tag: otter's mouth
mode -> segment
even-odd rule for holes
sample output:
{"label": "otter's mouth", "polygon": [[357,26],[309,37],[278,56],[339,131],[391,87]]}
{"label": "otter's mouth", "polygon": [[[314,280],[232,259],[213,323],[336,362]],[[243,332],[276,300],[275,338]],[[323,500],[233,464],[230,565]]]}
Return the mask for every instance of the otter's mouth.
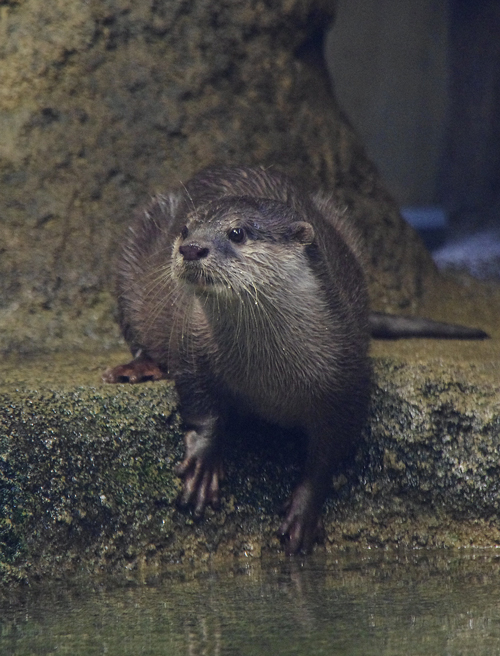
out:
{"label": "otter's mouth", "polygon": [[178,273],[178,276],[183,282],[201,290],[215,290],[223,285],[222,281],[219,280],[209,273],[199,268],[189,267],[184,266]]}
{"label": "otter's mouth", "polygon": [[226,278],[219,275],[217,271],[213,271],[211,267],[207,267],[205,262],[195,261],[187,261],[180,258],[174,258],[172,269],[172,274],[178,281],[192,292],[197,293],[215,294],[226,293],[231,287]]}

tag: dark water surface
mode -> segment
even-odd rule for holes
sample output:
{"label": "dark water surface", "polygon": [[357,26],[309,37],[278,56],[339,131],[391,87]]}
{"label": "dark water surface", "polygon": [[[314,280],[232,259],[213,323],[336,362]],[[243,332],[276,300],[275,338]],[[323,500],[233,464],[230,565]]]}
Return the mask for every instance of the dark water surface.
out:
{"label": "dark water surface", "polygon": [[83,580],[66,584],[53,583],[14,594],[0,601],[0,654],[9,656],[70,654],[225,656],[281,654],[300,655],[491,655],[500,654],[500,550],[456,552],[423,550],[401,553],[371,551],[335,557],[316,555],[307,559],[282,559],[238,562],[195,570],[188,565],[160,574],[143,573],[117,579]]}

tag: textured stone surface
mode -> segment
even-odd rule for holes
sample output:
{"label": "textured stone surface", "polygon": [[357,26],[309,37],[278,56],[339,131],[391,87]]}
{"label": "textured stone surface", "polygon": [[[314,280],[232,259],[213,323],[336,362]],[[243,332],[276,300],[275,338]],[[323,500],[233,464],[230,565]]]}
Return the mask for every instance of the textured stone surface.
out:
{"label": "textured stone surface", "polygon": [[374,391],[369,437],[359,455],[356,470],[364,467],[361,487],[348,488],[341,502],[337,498],[335,516],[341,525],[332,532],[331,543],[343,545],[350,539],[359,545],[371,546],[493,546],[500,543],[500,462],[498,458],[500,435],[500,374],[498,346],[490,343],[462,345],[457,343],[420,345],[409,339],[395,358],[389,356],[389,344],[375,344],[377,381]]}
{"label": "textured stone surface", "polygon": [[334,3],[320,0],[286,0],[270,3],[242,0],[162,0],[158,2],[63,0],[27,0],[1,3],[0,7],[0,352],[117,345],[118,335],[112,316],[112,264],[118,240],[135,207],[145,203],[151,194],[186,178],[210,162],[276,165],[336,194],[367,236],[373,299],[377,306],[416,308],[425,288],[436,278],[431,261],[414,232],[403,223],[360,144],[332,96],[321,56],[322,36],[331,21]]}
{"label": "textured stone surface", "polygon": [[[245,435],[237,435],[227,456],[220,511],[208,510],[205,519],[195,523],[189,512],[180,512],[174,503],[181,485],[173,471],[183,452],[174,388],[169,382],[114,386],[101,384],[99,374],[109,362],[109,356],[83,355],[9,362],[0,391],[0,561],[4,580],[75,571],[82,566],[92,571],[134,568],[144,563],[201,562],[209,558],[270,553],[282,550],[275,534],[279,521],[279,510],[297,477],[301,443],[279,432],[263,433],[260,426],[251,426]],[[355,459],[334,478],[334,491],[325,511],[326,549],[374,546],[490,546],[500,543],[500,459],[500,394],[499,347],[496,341],[468,344],[408,340],[403,346],[381,343],[373,345],[375,379],[371,418]],[[120,361],[125,353],[114,353],[111,363]]]}
{"label": "textured stone surface", "polygon": [[[144,562],[203,560],[215,555],[254,554],[280,549],[275,535],[280,505],[289,493],[298,468],[294,441],[263,439],[255,427],[250,439],[237,441],[228,461],[222,508],[197,525],[173,503],[180,485],[172,470],[182,452],[173,389],[168,383],[115,387],[101,385],[99,374],[112,357],[95,354],[119,343],[111,296],[113,259],[119,237],[133,212],[149,195],[213,162],[273,164],[332,190],[367,237],[371,295],[375,306],[422,311],[434,317],[479,325],[498,337],[499,288],[439,278],[419,240],[402,221],[362,148],[333,99],[319,55],[322,35],[330,20],[330,2],[287,0],[274,3],[214,0],[135,3],[128,1],[13,0],[0,6],[0,352],[62,351],[58,358],[2,361],[0,412],[0,541],[3,579],[87,569],[134,567]],[[347,545],[496,544],[499,540],[496,448],[498,437],[498,341],[464,346],[414,344],[378,345],[372,421],[355,462],[338,476],[326,514],[327,548]],[[94,351],[78,353],[69,351],[83,345]]]}

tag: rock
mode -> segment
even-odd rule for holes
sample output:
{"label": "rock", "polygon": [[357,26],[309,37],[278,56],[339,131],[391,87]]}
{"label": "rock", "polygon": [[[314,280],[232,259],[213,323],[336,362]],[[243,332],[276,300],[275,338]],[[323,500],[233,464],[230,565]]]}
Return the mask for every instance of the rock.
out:
{"label": "rock", "polygon": [[0,127],[3,137],[0,147],[0,352],[51,350],[76,347],[117,346],[119,338],[112,315],[113,260],[119,239],[135,208],[147,202],[150,195],[187,178],[210,162],[274,165],[331,191],[350,212],[367,238],[372,300],[377,307],[417,309],[426,288],[435,281],[435,267],[416,234],[404,223],[332,94],[322,57],[322,38],[332,18],[332,3],[315,0],[284,0],[275,3],[211,0],[134,3],[129,0],[109,0],[101,3],[30,0],[2,4]]}
{"label": "rock", "polygon": [[[109,362],[109,356],[82,354],[55,359],[51,356],[27,360],[9,359],[0,391],[0,578],[5,583],[47,575],[65,575],[84,567],[88,572],[114,571],[151,565],[242,555],[258,557],[281,550],[275,532],[279,523],[279,511],[297,476],[300,456],[295,442],[278,431],[262,435],[260,426],[250,427],[251,437],[240,436],[227,454],[220,511],[208,510],[203,521],[194,522],[191,513],[178,511],[175,501],[181,485],[173,470],[183,451],[175,393],[171,382],[111,386],[100,383],[100,372]],[[492,546],[500,542],[500,464],[497,457],[500,444],[499,347],[497,342],[465,344],[409,340],[401,352],[388,343],[374,343],[375,381],[370,421],[354,459],[335,477],[332,495],[325,512],[326,550],[374,546]],[[119,362],[124,353],[116,353],[111,360]]]}
{"label": "rock", "polygon": [[[332,94],[321,57],[322,37],[332,17],[331,3],[318,0],[283,0],[273,3],[212,0],[133,3],[128,0],[53,2],[9,0],[0,5],[2,77],[0,107],[0,353],[61,352],[56,355],[4,360],[0,393],[0,558],[3,583],[49,574],[62,575],[83,566],[90,571],[244,554],[257,556],[280,548],[275,534],[279,504],[286,498],[297,472],[291,441],[239,441],[230,455],[221,511],[197,524],[174,506],[179,483],[172,469],[182,452],[175,393],[169,382],[131,387],[101,385],[100,373],[113,358],[99,353],[122,343],[113,316],[113,260],[119,239],[134,212],[150,195],[180,181],[212,162],[274,165],[331,191],[359,225],[367,240],[370,290],[374,309],[402,310],[483,327],[498,338],[499,288],[439,276],[418,237],[403,221]],[[375,385],[371,421],[354,462],[335,477],[334,494],[326,510],[327,550],[353,545],[491,545],[499,543],[497,450],[499,433],[497,341],[478,344],[405,343],[375,346]]]}

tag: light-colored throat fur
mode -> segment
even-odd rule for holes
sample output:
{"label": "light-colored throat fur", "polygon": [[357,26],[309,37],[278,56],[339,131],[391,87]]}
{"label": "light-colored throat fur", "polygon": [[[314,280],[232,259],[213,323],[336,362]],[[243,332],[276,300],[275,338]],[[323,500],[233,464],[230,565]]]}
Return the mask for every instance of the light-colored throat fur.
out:
{"label": "light-colored throat fur", "polygon": [[[322,290],[301,249],[295,249],[286,256],[274,261],[272,267],[264,268],[261,260],[257,265],[253,284],[229,292],[202,294],[199,298],[199,306],[206,316],[214,344],[215,365],[218,374],[230,388],[271,419],[279,420],[284,396],[290,400],[289,407],[282,408],[284,416],[293,417],[295,404],[321,385],[330,387],[332,381],[337,378],[338,365],[332,344],[342,341],[339,337],[340,325],[328,306]],[[251,258],[246,260],[245,280],[249,280]]]}

